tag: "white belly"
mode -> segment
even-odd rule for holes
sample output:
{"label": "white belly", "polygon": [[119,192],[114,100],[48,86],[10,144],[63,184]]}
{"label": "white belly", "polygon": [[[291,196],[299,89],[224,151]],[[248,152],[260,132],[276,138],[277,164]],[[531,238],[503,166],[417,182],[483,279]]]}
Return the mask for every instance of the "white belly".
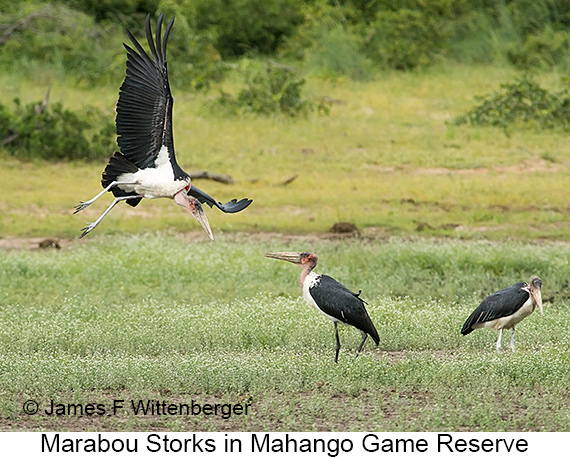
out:
{"label": "white belly", "polygon": [[306,278],[303,285],[303,298],[309,305],[317,310],[324,316],[328,319],[333,322],[342,322],[335,318],[327,314],[322,311],[314,300],[310,293],[309,289],[314,283],[319,281],[320,276],[313,272],[310,272]]}
{"label": "white belly", "polygon": [[187,186],[188,182],[184,180],[175,180],[172,166],[170,162],[167,148],[163,145],[155,162],[155,167],[143,169],[140,169],[134,173],[125,173],[119,176],[118,180],[125,183],[117,186],[127,192],[134,192],[146,198],[173,198],[175,194]]}

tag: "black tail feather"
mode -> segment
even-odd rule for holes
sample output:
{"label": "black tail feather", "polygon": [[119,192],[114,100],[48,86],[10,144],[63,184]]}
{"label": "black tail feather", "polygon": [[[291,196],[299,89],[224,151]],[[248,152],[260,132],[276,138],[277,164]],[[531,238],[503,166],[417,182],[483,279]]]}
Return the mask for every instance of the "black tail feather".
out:
{"label": "black tail feather", "polygon": [[369,334],[377,346],[379,345],[379,336],[375,327],[371,320],[370,322],[371,326],[371,327],[367,333]]}
{"label": "black tail feather", "polygon": [[[102,179],[101,183],[104,189],[105,188],[115,181],[117,181],[119,176],[125,173],[133,173],[139,170],[139,168],[125,157],[121,152],[116,152],[110,159],[102,175]],[[122,197],[124,196],[137,195],[133,192],[127,192],[116,186],[112,188],[112,192],[115,197]],[[134,207],[137,206],[143,197],[139,198],[126,200],[126,203]]]}
{"label": "black tail feather", "polygon": [[461,330],[461,334],[463,335],[467,335],[473,331],[474,329],[466,322],[463,326]]}

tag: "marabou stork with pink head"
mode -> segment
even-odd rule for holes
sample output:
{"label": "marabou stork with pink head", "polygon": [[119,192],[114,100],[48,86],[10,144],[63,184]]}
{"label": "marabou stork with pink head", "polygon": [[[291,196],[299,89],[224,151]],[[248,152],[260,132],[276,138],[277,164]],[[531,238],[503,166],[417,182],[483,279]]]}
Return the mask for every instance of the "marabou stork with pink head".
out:
{"label": "marabou stork with pink head", "polygon": [[265,253],[266,257],[287,261],[301,266],[302,270],[300,280],[303,292],[303,297],[308,304],[319,311],[334,324],[336,343],[334,360],[337,364],[341,345],[338,330],[338,323],[347,324],[361,331],[362,339],[356,353],[356,357],[360,353],[369,334],[378,347],[379,341],[379,335],[365,307],[365,302],[360,296],[360,291],[357,295],[331,277],[326,275],[317,274],[312,270],[317,266],[318,257],[314,253],[306,252],[277,252],[275,253]]}
{"label": "marabou stork with pink head", "polygon": [[173,99],[169,84],[166,59],[167,42],[174,22],[174,18],[168,23],[163,39],[161,31],[164,13],[157,20],[156,46],[151,31],[150,14],[146,19],[146,36],[150,51],[150,56],[133,35],[127,30],[128,35],[135,49],[124,43],[127,52],[126,77],[121,87],[117,106],[116,125],[119,149],[110,159],[102,175],[103,191],[90,200],[81,203],[75,207],[75,213],[81,211],[110,190],[116,198],[96,221],[85,225],[81,237],[85,236],[95,228],[117,203],[124,201],[131,206],[136,207],[143,198],[170,198],[190,212],[202,226],[212,241],[213,236],[207,217],[202,207],[203,203],[227,213],[236,213],[251,205],[251,199],[233,200],[222,204],[192,184],[190,177],[177,163],[174,148],[172,122]]}

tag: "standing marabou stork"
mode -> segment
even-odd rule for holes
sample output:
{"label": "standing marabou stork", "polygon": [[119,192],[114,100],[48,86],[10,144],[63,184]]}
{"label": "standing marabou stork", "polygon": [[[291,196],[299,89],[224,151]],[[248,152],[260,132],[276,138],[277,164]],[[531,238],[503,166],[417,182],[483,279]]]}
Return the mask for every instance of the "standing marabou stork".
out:
{"label": "standing marabou stork", "polygon": [[340,347],[340,343],[338,331],[338,323],[349,324],[362,332],[362,340],[355,355],[359,354],[369,334],[378,347],[379,337],[376,329],[365,307],[365,302],[360,297],[360,291],[357,295],[329,276],[316,274],[312,271],[317,264],[318,256],[309,252],[279,252],[275,253],[266,253],[265,257],[288,261],[300,265],[302,269],[300,280],[303,291],[303,297],[308,304],[316,309],[333,322],[335,331],[336,342],[335,363],[338,363],[338,358]]}
{"label": "standing marabou stork", "polygon": [[461,334],[466,335],[479,328],[489,327],[499,331],[499,336],[496,345],[497,352],[500,352],[501,348],[502,333],[504,329],[512,329],[512,335],[510,344],[511,350],[514,350],[515,326],[534,311],[537,305],[542,315],[543,311],[541,292],[542,281],[537,275],[530,278],[530,284],[523,282],[517,283],[509,287],[494,293],[484,299],[481,303],[468,318],[461,329]]}
{"label": "standing marabou stork", "polygon": [[128,35],[136,50],[125,44],[127,52],[127,66],[126,77],[121,87],[117,105],[116,126],[120,151],[115,153],[110,159],[102,175],[103,191],[90,200],[83,202],[76,206],[75,214],[84,209],[108,191],[112,191],[115,199],[107,209],[95,222],[87,224],[83,231],[81,238],[92,231],[118,202],[123,201],[135,208],[143,198],[171,198],[190,212],[204,228],[213,241],[213,235],[201,203],[217,207],[225,213],[234,213],[243,210],[251,203],[250,199],[232,200],[225,204],[221,204],[204,192],[191,184],[190,176],[182,170],[176,161],[174,149],[172,123],[173,100],[169,85],[166,60],[167,43],[174,21],[174,17],[168,25],[163,40],[161,30],[164,15],[162,13],[157,21],[156,46],[151,32],[150,15],[146,17],[146,34],[151,56],[143,48],[134,36],[127,30]]}

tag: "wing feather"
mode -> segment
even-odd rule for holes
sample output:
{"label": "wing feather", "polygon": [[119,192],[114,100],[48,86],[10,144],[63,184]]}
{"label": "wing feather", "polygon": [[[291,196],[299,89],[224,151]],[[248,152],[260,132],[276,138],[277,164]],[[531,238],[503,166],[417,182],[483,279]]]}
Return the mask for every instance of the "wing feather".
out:
{"label": "wing feather", "polygon": [[331,316],[342,322],[353,326],[371,336],[378,345],[379,337],[376,329],[365,307],[365,303],[360,297],[331,277],[326,275],[321,275],[320,280],[313,286],[309,288],[309,292],[319,308],[326,314]]}
{"label": "wing feather", "polygon": [[465,335],[474,330],[474,325],[490,321],[511,315],[521,308],[525,302],[530,298],[530,293],[523,288],[529,286],[524,282],[519,282],[509,287],[496,292],[486,297],[467,319],[462,328],[461,333]]}
{"label": "wing feather", "polygon": [[172,128],[172,112],[173,100],[169,85],[167,67],[165,58],[167,43],[174,19],[169,22],[164,39],[162,39],[161,30],[163,15],[158,18],[156,36],[156,46],[152,34],[149,14],[146,21],[146,37],[150,51],[150,56],[130,31],[126,31],[134,47],[124,44],[127,51],[126,77],[121,87],[117,107],[116,123],[119,148],[126,158],[140,168],[154,167],[156,159],[162,147],[167,146],[176,175],[182,173],[175,161]]}

